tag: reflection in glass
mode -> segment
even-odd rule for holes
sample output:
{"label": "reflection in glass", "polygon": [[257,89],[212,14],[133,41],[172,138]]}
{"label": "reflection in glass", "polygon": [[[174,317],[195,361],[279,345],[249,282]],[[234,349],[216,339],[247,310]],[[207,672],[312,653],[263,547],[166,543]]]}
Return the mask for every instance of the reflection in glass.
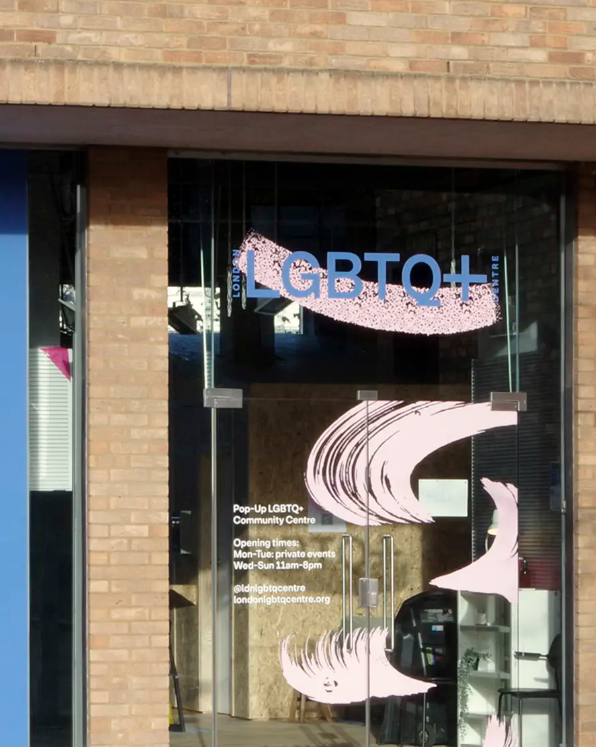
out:
{"label": "reflection in glass", "polygon": [[[187,605],[173,609],[174,645],[190,725],[219,747],[305,745],[423,744],[504,747],[512,734],[520,747],[557,747],[561,727],[556,700],[519,698],[522,689],[550,689],[555,675],[547,659],[526,660],[519,656],[534,643],[546,654],[562,625],[560,516],[555,499],[560,451],[560,362],[559,177],[552,173],[269,162],[179,160],[170,163],[170,189],[178,196],[170,217],[170,284],[196,294],[198,309],[205,298],[220,299],[217,327],[199,327],[195,336],[170,336],[172,511],[190,510],[196,518],[194,552],[172,557],[172,587],[194,589]],[[468,264],[473,275],[485,275],[495,314],[486,324],[473,317],[464,328],[415,327],[383,305],[379,323],[369,323],[366,298],[352,298],[353,320],[342,313],[328,313],[304,298],[253,296],[242,245],[251,230],[286,252],[308,252],[327,273],[332,252],[357,255],[363,287],[379,288],[378,263],[364,256],[400,253],[400,261],[387,263],[387,285],[429,289],[437,263],[445,296],[461,294],[453,276]],[[243,408],[217,411],[217,449],[210,450],[210,413],[201,406],[207,358],[215,387],[242,389]],[[527,394],[527,411],[494,408],[492,393]],[[217,563],[212,564],[210,518],[214,500],[218,509]],[[217,668],[212,670],[212,612],[216,620]],[[219,700],[215,735],[211,730],[212,692]],[[457,314],[476,313],[457,295]],[[357,399],[362,391],[377,393],[366,405]],[[255,289],[274,288],[260,274]],[[211,469],[216,471],[217,489],[212,496]],[[411,681],[409,694],[394,684]],[[429,261],[406,264],[422,253]]]}

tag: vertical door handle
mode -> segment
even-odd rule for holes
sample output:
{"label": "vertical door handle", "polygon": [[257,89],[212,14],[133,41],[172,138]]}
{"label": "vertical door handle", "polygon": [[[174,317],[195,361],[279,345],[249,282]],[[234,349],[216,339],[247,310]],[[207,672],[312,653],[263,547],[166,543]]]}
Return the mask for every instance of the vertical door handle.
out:
{"label": "vertical door handle", "polygon": [[[394,539],[392,535],[385,535],[383,538],[383,625],[385,629],[390,625],[390,647],[385,650],[393,652],[395,646],[394,601],[395,582],[394,567]],[[388,576],[389,574],[390,592],[390,604],[387,603],[388,591]],[[387,619],[389,614],[389,620]]]}
{"label": "vertical door handle", "polygon": [[343,641],[351,651],[353,634],[353,541],[350,535],[346,534],[342,536],[341,544],[342,552],[342,625]]}

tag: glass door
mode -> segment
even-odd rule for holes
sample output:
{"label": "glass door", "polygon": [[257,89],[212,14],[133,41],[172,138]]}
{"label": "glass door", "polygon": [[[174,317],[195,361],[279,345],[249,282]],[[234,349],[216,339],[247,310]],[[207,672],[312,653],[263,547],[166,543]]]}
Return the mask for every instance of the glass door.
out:
{"label": "glass door", "polygon": [[394,674],[387,654],[390,643],[390,611],[396,604],[380,597],[383,552],[390,546],[381,532],[370,529],[367,457],[368,452],[369,394],[353,390],[342,397],[328,387],[295,387],[288,385],[253,385],[234,409],[217,408],[216,489],[218,539],[214,628],[214,644],[217,655],[214,683],[218,714],[213,745],[231,747],[238,744],[271,747],[329,744],[365,746],[371,744],[371,724],[380,718],[370,697]]}
{"label": "glass door", "polygon": [[[213,646],[217,652],[214,683],[218,716],[212,718],[213,743],[221,747],[256,744],[264,747],[391,744],[477,746],[495,731],[503,736],[520,730],[519,720],[502,703],[515,685],[518,629],[517,478],[518,409],[526,406],[523,395],[493,392],[490,401],[470,402],[463,399],[423,399],[424,387],[383,387],[382,392],[340,386],[253,384],[247,394],[227,392],[214,410],[217,423],[216,473],[217,557]],[[476,527],[479,514],[488,519],[481,551],[469,557],[465,536],[470,503]],[[487,443],[496,459],[483,462]],[[442,394],[456,394],[455,388],[445,387]],[[491,433],[494,441],[481,443]]]}

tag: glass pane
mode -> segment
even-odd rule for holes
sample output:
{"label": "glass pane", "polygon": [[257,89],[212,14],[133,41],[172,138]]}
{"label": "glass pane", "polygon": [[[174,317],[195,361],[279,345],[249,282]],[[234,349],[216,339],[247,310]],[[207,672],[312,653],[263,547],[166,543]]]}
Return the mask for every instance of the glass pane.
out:
{"label": "glass pane", "polygon": [[[360,495],[359,523],[348,523],[313,502],[312,496],[323,489],[313,464],[318,439],[358,403],[353,390],[354,400],[331,399],[326,393],[298,387],[251,386],[243,409],[218,412],[218,508],[219,514],[218,593],[219,696],[220,712],[233,718],[221,718],[218,745],[225,747],[242,743],[275,747],[280,744],[311,744],[315,740],[340,744],[366,745],[366,703],[369,687],[369,619],[358,598],[359,578],[367,578],[367,519],[365,495]],[[369,614],[383,654],[385,647],[380,611],[376,606]],[[371,574],[379,580],[382,551],[380,535]],[[366,438],[365,411],[360,436]]]}
{"label": "glass pane", "polygon": [[[208,162],[174,161],[170,179],[179,191],[171,231],[202,225],[205,233],[185,239],[179,266],[199,267],[200,245],[212,247],[213,288],[208,271],[189,282],[173,271],[171,285],[200,287],[215,300],[219,315],[210,355],[204,335],[178,343],[180,366],[196,373],[193,395],[197,410],[187,423],[200,466],[200,506],[189,492],[201,538],[198,561],[188,560],[199,576],[211,568],[210,468],[217,478],[217,607],[212,630],[198,630],[206,648],[188,666],[210,674],[198,683],[198,715],[189,715],[189,729],[198,729],[206,743],[283,745],[418,744],[481,747],[488,738],[505,740],[513,730],[521,747],[556,746],[560,719],[551,692],[556,670],[543,658],[532,682],[540,692],[520,717],[524,631],[540,631],[533,640],[552,638],[560,622],[560,508],[557,504],[559,449],[559,356],[558,175],[500,170],[378,167],[341,164]],[[349,677],[352,696],[343,695],[320,636],[333,634],[347,672],[351,653],[343,650],[351,620],[355,638],[362,629],[371,639],[364,675]],[[209,410],[199,414],[205,362],[211,361],[215,387],[243,390],[243,408],[217,411],[217,429],[211,430]],[[237,601],[234,596],[260,596],[268,576],[295,578],[307,602]],[[310,525],[234,523],[246,517],[281,519],[286,504],[316,513],[325,532],[312,531]],[[204,625],[212,618],[207,580],[193,616]],[[520,392],[527,396],[527,409],[519,412],[490,405]],[[543,595],[548,611],[534,618],[526,589]],[[369,621],[357,597],[376,588],[379,593]],[[234,546],[234,542],[269,542],[298,541],[295,550],[285,547]],[[328,552],[336,557],[275,557],[275,552]],[[303,723],[294,690],[313,695],[306,703]],[[233,557],[235,552],[274,552],[273,558]],[[213,676],[209,647],[215,634],[218,668]],[[211,716],[213,689],[218,697],[216,734]],[[301,684],[283,675],[286,670],[306,673]],[[204,195],[203,217],[185,207],[199,204],[198,195]],[[305,561],[322,565],[309,570],[285,565]],[[362,678],[371,697],[368,725]],[[189,649],[183,638],[176,645],[178,659]],[[358,392],[376,392],[376,399],[358,401]],[[247,507],[264,505],[264,513],[243,513]],[[273,563],[273,568],[243,567],[253,562]],[[349,613],[350,579],[353,583],[353,618]]]}
{"label": "glass pane", "polygon": [[517,447],[517,485],[519,493],[519,590],[517,602],[512,609],[512,695],[503,697],[503,714],[512,713],[519,743],[526,747],[558,745],[562,742],[561,717],[562,632],[561,503],[561,410],[560,404],[561,358],[559,252],[558,239],[560,234],[559,215],[545,210],[548,199],[544,190],[541,199],[519,190],[514,203],[514,220],[509,233],[509,251],[516,309],[511,322],[511,338],[517,364],[516,387],[528,394],[528,410],[520,414]]}
{"label": "glass pane", "polygon": [[[76,154],[42,151],[29,154],[28,200],[29,206],[29,381],[29,498],[30,668],[31,747],[70,747],[73,739],[73,672],[73,626],[80,622],[73,600],[73,549],[81,539],[73,531],[73,473],[76,424],[74,418],[75,394],[81,373],[73,364],[73,345],[75,330],[76,279],[74,274],[76,243]],[[76,693],[78,703],[83,693]]]}

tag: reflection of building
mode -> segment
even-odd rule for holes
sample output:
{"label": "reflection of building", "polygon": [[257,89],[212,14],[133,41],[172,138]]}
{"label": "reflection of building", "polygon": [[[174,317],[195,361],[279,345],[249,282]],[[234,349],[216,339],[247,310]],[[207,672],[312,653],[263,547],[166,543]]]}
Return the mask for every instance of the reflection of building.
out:
{"label": "reflection of building", "polygon": [[[9,296],[3,340],[3,473],[6,505],[0,530],[3,660],[12,685],[0,702],[10,744],[25,744],[30,710],[33,746],[167,744],[170,651],[175,655],[188,722],[209,743],[217,727],[219,747],[321,743],[367,744],[361,703],[331,703],[333,722],[287,723],[290,707],[301,704],[282,676],[279,641],[295,632],[299,648],[330,632],[380,626],[403,601],[483,555],[494,507],[481,488],[481,478],[513,483],[519,490],[519,555],[523,557],[523,602],[504,611],[488,644],[480,640],[491,614],[482,595],[460,611],[461,645],[498,650],[502,668],[474,670],[471,744],[480,745],[499,690],[553,685],[553,672],[541,657],[518,676],[515,657],[534,640],[543,655],[559,627],[564,637],[562,732],[556,704],[525,703],[518,747],[590,747],[594,741],[592,651],[596,638],[594,570],[590,550],[594,528],[594,168],[589,164],[595,119],[588,8],[348,0],[235,3],[6,3],[1,20],[0,265]],[[526,393],[528,404],[515,428],[489,431],[442,446],[414,464],[411,487],[466,485],[468,515],[435,515],[436,521],[371,527],[327,524],[330,514],[313,509],[304,476],[316,439],[356,404],[359,390],[390,400],[489,403],[493,394]],[[377,267],[364,254],[428,255],[448,274],[468,255],[475,272],[498,274],[501,320],[486,328],[455,335],[414,335],[370,329],[356,302],[351,325],[305,307],[296,299],[247,298],[233,258],[250,228],[290,251],[310,252],[325,269],[329,252],[350,252],[363,260],[362,280],[375,282]],[[316,524],[233,524],[239,507],[297,505]],[[272,578],[322,602],[234,602],[234,586],[265,587]],[[298,542],[282,552],[314,552],[316,557],[234,557],[235,541]],[[362,498],[368,475],[357,458],[342,463],[342,491]],[[368,618],[356,597],[360,578],[380,581],[379,602]],[[71,384],[39,349],[61,349],[72,370]],[[367,429],[354,435],[359,449],[379,447]],[[218,408],[205,407],[205,387],[219,389]],[[395,482],[381,469],[379,492],[386,498]],[[402,283],[402,264],[389,266],[388,283]],[[427,287],[425,268],[417,267],[411,282]],[[375,729],[385,706],[375,700],[371,716]],[[214,700],[222,722],[211,721]],[[394,542],[393,566],[385,555]],[[328,672],[323,687],[335,689]]]}
{"label": "reflection of building", "polygon": [[[389,581],[383,562],[383,535],[390,533],[397,549],[394,606],[427,587],[430,580],[462,567],[484,551],[475,547],[470,555],[470,530],[482,548],[493,506],[479,484],[483,475],[520,485],[521,547],[540,589],[561,588],[550,567],[559,568],[562,550],[556,515],[550,512],[550,461],[557,448],[560,414],[551,391],[560,351],[547,332],[553,322],[551,278],[535,283],[531,272],[526,285],[520,270],[528,261],[519,248],[517,283],[521,294],[513,305],[526,327],[539,329],[541,342],[527,348],[505,325],[449,337],[419,337],[373,332],[357,326],[349,327],[303,309],[303,334],[288,337],[273,333],[271,316],[259,312],[259,302],[224,317],[216,344],[221,354],[215,368],[218,387],[243,386],[245,399],[242,410],[219,411],[217,466],[220,516],[231,516],[234,503],[257,507],[283,502],[306,507],[305,460],[323,431],[355,405],[356,389],[375,389],[383,399],[489,401],[493,391],[508,391],[510,374],[526,383],[530,406],[514,430],[501,429],[445,447],[420,462],[412,480],[456,480],[472,487],[472,515],[437,518],[436,524],[373,528],[370,534],[370,573],[384,585]],[[220,527],[219,540],[218,644],[221,664],[218,710],[238,718],[284,720],[293,699],[277,662],[280,641],[290,635],[300,653],[307,640],[345,625],[349,597],[340,568],[349,565],[342,536],[267,524],[241,528]],[[198,476],[187,437],[194,432],[195,451],[208,452],[209,428],[199,386],[195,383],[194,405],[188,398],[189,383],[197,380],[202,350],[197,340],[194,363],[183,340],[171,336],[171,394],[174,411],[170,457],[174,479],[171,498],[180,509],[197,510],[195,496],[184,475],[191,476],[201,494],[199,517],[208,513],[210,465],[206,454]],[[212,708],[208,663],[212,639],[201,603],[209,607],[210,543],[208,526],[201,536],[196,564],[186,556],[175,560],[174,572],[199,585],[199,605],[176,611],[177,647],[184,700],[207,712]],[[308,549],[324,548],[335,554],[336,562],[313,571],[250,567],[250,558],[235,567],[225,560],[234,537],[254,545],[289,539]],[[528,622],[508,608],[499,638],[491,643],[494,660],[503,658],[494,676],[487,672],[474,679],[477,706],[485,709],[475,714],[468,741],[481,740],[491,708],[496,708],[498,690],[519,680],[511,659],[516,650],[514,631]],[[493,207],[515,202],[515,195],[466,194],[465,189],[457,201],[473,208],[455,220],[455,242],[475,224],[478,244],[487,243],[483,232],[497,245],[506,244],[528,217],[520,207],[518,224],[509,225],[499,212],[493,226],[482,223]],[[379,172],[369,174],[378,181],[363,193],[377,192],[393,205],[393,214],[378,215],[379,197],[358,207],[358,240],[343,239],[345,251],[366,252],[391,231],[409,190],[384,192]],[[268,583],[284,583],[286,578],[311,590],[314,596],[330,595],[329,605],[306,604],[290,608],[231,602],[227,590],[238,583],[255,589]],[[524,252],[541,249],[544,260],[558,252],[557,236],[549,227],[557,220],[556,203],[543,202],[551,176],[523,185],[514,176],[512,189],[521,191],[530,214],[539,213],[534,205],[553,205],[554,214],[540,208],[544,230],[524,234]],[[526,729],[525,739],[558,739],[557,711],[548,706]],[[280,165],[277,174],[280,206],[309,200],[294,182],[291,167]],[[308,249],[323,260],[333,220],[322,230],[305,219],[301,237],[308,236]],[[365,576],[364,531],[348,522],[345,531],[352,537],[353,579]],[[541,644],[560,627],[560,611],[551,608],[546,619],[536,616]],[[432,213],[436,231],[451,234],[452,211]],[[349,713],[356,723],[363,715],[356,703],[342,708],[332,700],[335,719]],[[425,225],[424,205],[440,201],[440,192],[419,195],[418,221]],[[336,187],[335,200],[346,200],[351,172],[343,170],[342,188]],[[364,623],[363,611],[355,606],[351,624],[358,630]],[[288,236],[288,248],[302,251],[306,239],[296,243]],[[382,622],[382,604],[372,615],[374,627]],[[322,167],[313,165],[313,181],[321,181]],[[444,187],[449,194],[452,172],[446,170]],[[467,237],[467,251],[474,256],[474,239]],[[333,670],[325,678],[332,698]],[[326,167],[326,179],[332,183],[333,167]],[[367,178],[366,170],[358,171],[359,184]],[[355,218],[342,212],[342,224]],[[192,429],[200,415],[205,425]],[[346,436],[339,453],[349,448]],[[375,454],[381,445],[375,432]],[[397,461],[404,464],[403,446]],[[548,673],[543,665],[538,680]]]}

